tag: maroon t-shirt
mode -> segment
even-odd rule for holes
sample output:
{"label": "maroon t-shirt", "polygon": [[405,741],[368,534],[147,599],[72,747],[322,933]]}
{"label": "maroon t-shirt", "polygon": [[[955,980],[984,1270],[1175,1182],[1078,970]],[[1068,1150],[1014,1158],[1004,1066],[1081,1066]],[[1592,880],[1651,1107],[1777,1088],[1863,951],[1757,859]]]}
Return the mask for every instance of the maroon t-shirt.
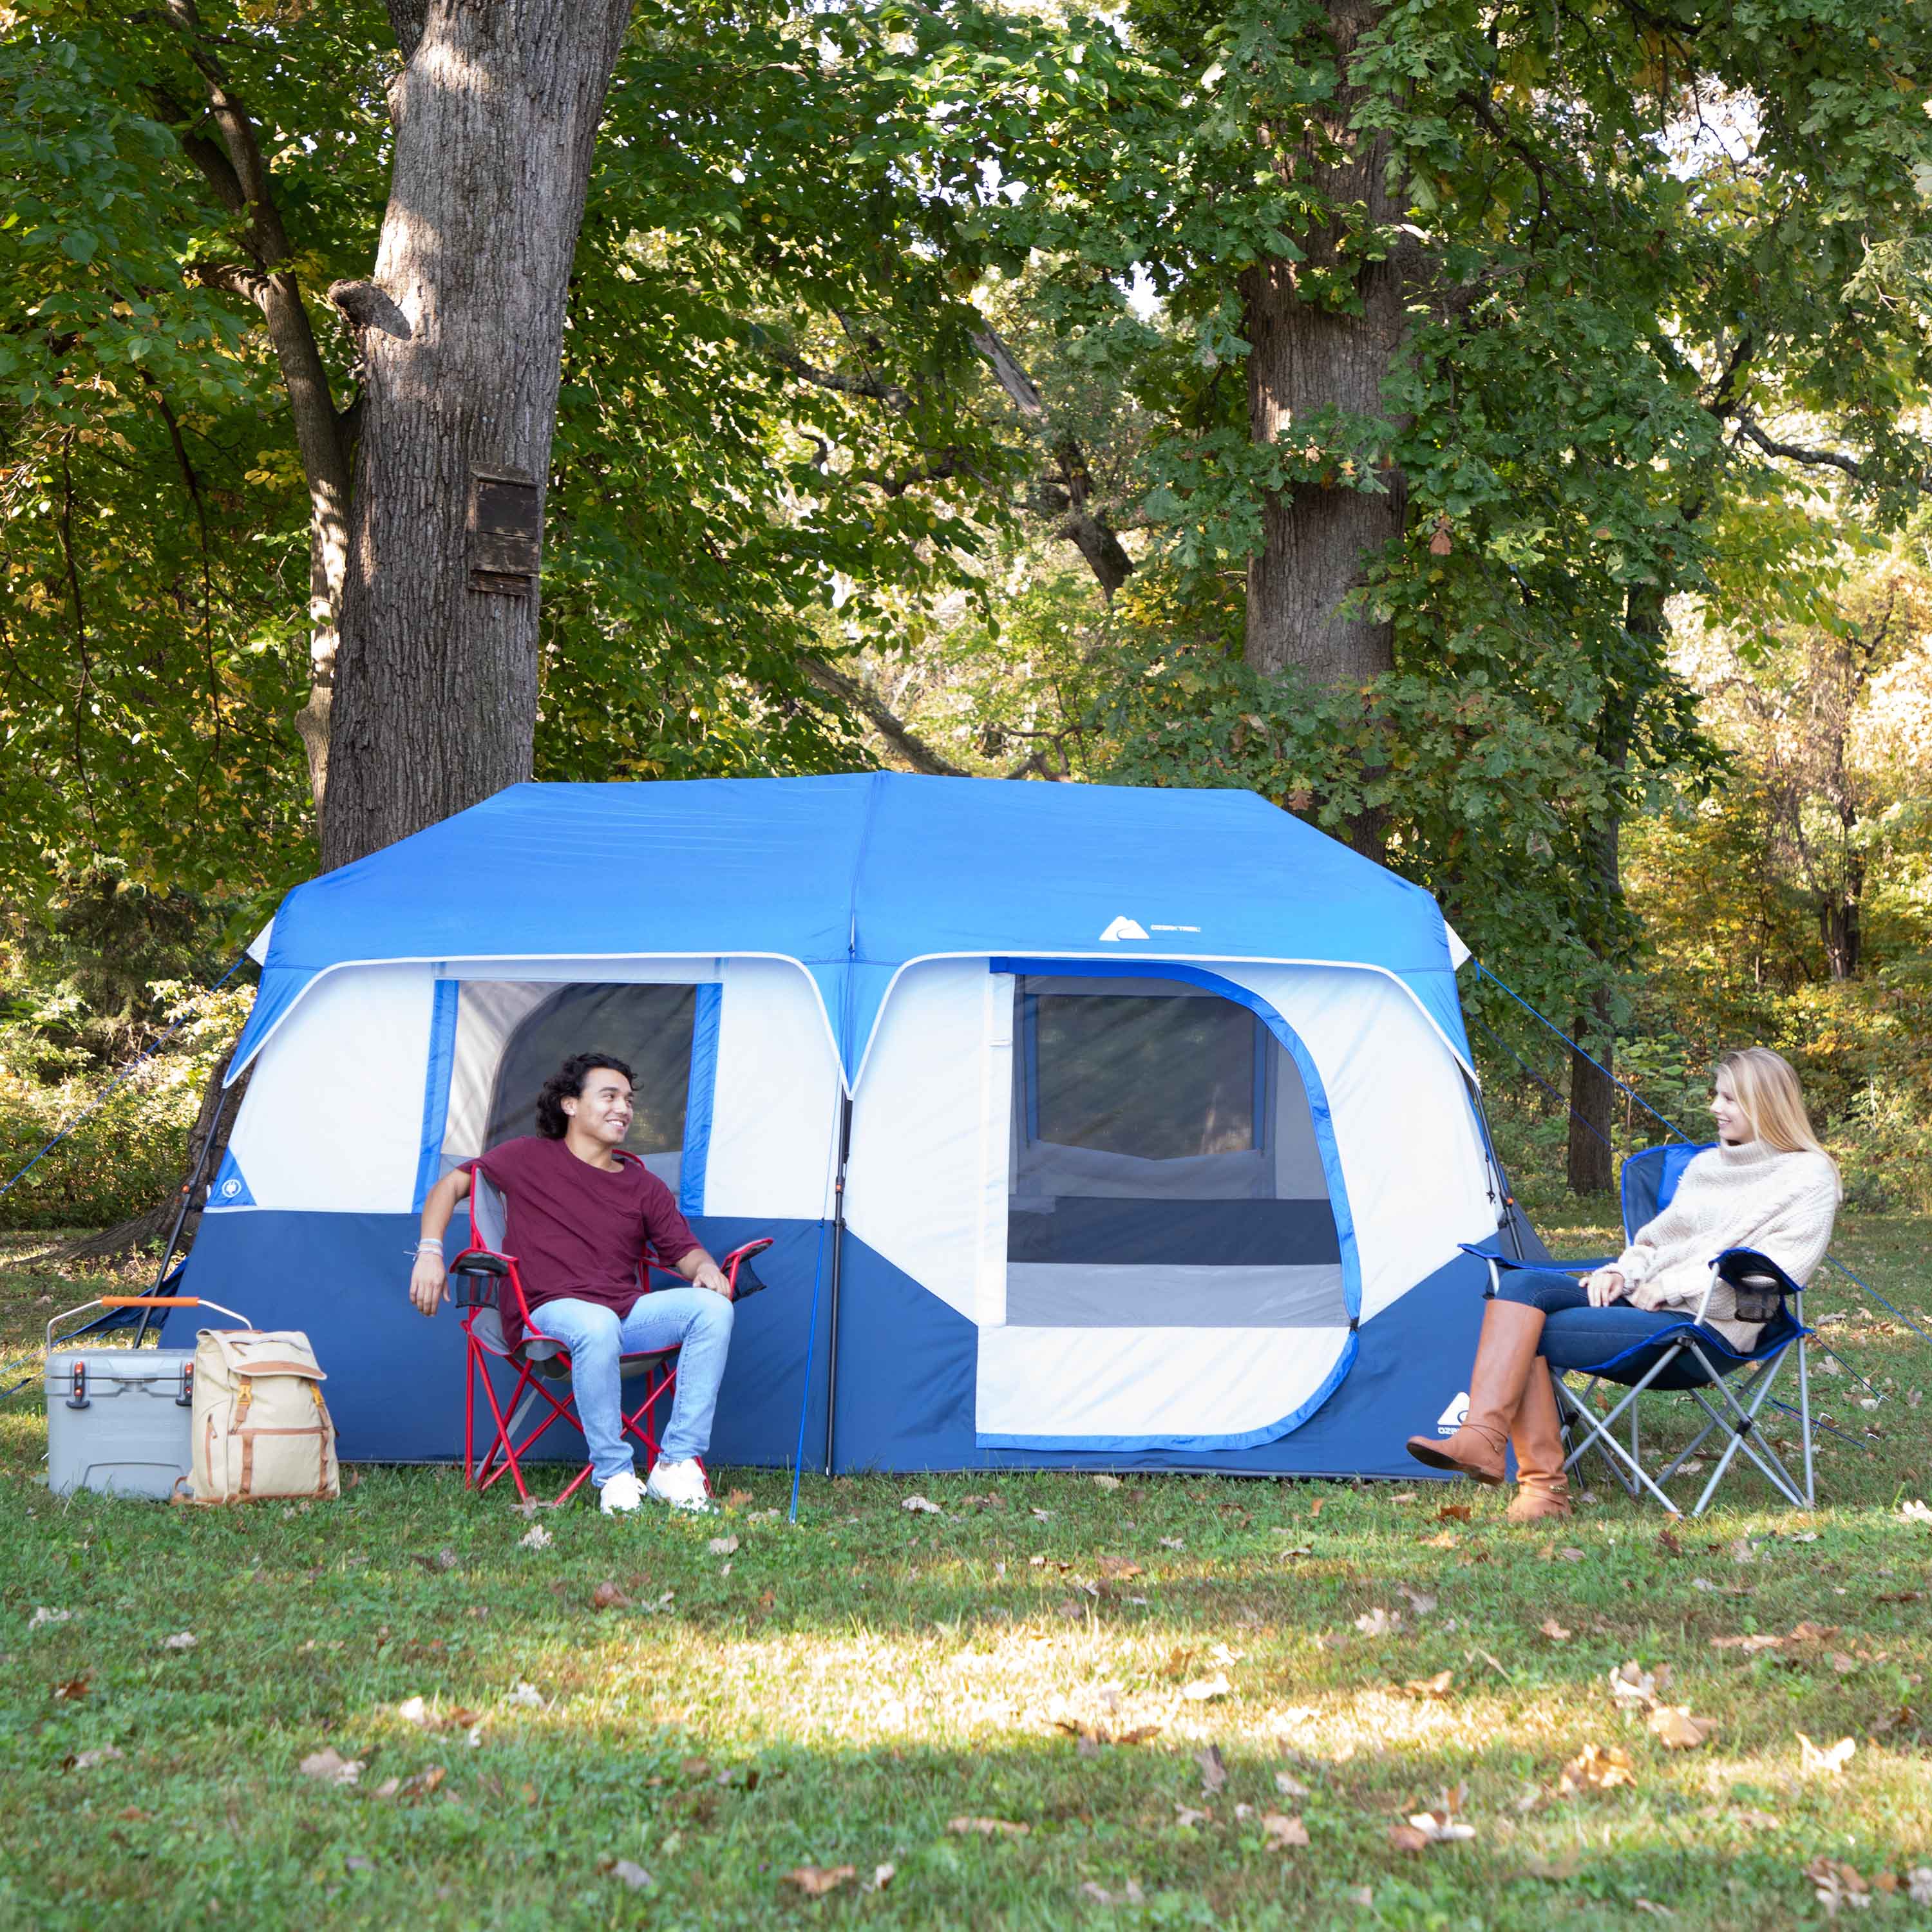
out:
{"label": "maroon t-shirt", "polygon": [[[532,1310],[548,1301],[567,1298],[602,1304],[625,1316],[644,1291],[638,1265],[647,1241],[658,1264],[670,1269],[700,1246],[665,1185],[634,1157],[626,1157],[616,1172],[596,1167],[572,1154],[565,1142],[532,1136],[510,1139],[463,1166],[466,1172],[478,1168],[502,1192],[507,1205],[506,1250],[515,1258],[526,1298]],[[513,1310],[506,1310],[505,1327],[513,1346],[521,1330]]]}

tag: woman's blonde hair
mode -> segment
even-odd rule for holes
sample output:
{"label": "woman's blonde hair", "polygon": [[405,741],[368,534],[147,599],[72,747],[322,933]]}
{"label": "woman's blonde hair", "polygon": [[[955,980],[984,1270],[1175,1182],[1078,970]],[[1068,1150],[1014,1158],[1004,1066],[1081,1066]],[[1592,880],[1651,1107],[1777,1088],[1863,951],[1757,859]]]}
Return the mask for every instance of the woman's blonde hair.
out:
{"label": "woman's blonde hair", "polygon": [[1715,1068],[1715,1076],[1728,1076],[1736,1099],[1752,1124],[1754,1136],[1776,1150],[1786,1152],[1814,1152],[1830,1157],[1812,1128],[1796,1072],[1783,1057],[1768,1048],[1755,1046],[1721,1055]]}

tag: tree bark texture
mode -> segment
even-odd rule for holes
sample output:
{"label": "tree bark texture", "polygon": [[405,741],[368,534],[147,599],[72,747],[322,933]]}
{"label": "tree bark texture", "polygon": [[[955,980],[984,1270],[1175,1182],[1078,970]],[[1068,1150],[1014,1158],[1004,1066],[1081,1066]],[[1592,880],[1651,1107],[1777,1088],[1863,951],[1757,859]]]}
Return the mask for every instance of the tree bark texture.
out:
{"label": "tree bark texture", "polygon": [[538,585],[533,574],[516,594],[472,587],[468,520],[477,475],[531,479],[538,530],[559,385],[568,285],[603,103],[631,9],[628,0],[429,0],[418,40],[390,94],[397,128],[391,191],[372,282],[338,295],[362,351],[363,386],[330,743],[322,862],[331,868],[365,855],[529,776],[538,692]]}
{"label": "tree bark texture", "polygon": [[[1262,548],[1250,562],[1244,656],[1254,670],[1272,675],[1293,668],[1323,686],[1365,682],[1393,668],[1392,627],[1338,614],[1338,606],[1363,583],[1365,560],[1402,532],[1406,506],[1402,476],[1391,466],[1378,474],[1383,490],[1372,494],[1341,475],[1298,482],[1264,502]],[[1361,264],[1352,274],[1362,312],[1344,313],[1302,292],[1310,272],[1347,266],[1347,228],[1339,220],[1302,240],[1306,260],[1259,262],[1242,274],[1250,438],[1256,444],[1294,443],[1318,433],[1324,412],[1354,417],[1380,416],[1384,383],[1404,337],[1402,274],[1392,260]],[[1352,132],[1346,124],[1364,96],[1347,79],[1356,42],[1385,10],[1382,0],[1328,0],[1328,22],[1343,81],[1324,116],[1328,140],[1342,149],[1340,160],[1317,155],[1311,144],[1271,158],[1276,168],[1306,183],[1312,178],[1333,206],[1359,211],[1372,225],[1394,223],[1402,212],[1388,187],[1388,139]]]}

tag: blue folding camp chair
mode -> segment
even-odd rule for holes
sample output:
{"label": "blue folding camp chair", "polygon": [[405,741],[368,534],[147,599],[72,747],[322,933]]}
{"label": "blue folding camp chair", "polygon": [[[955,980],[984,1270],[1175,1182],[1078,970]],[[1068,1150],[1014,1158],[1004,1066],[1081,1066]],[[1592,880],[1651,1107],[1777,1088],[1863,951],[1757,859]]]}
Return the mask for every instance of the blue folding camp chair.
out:
{"label": "blue folding camp chair", "polygon": [[[1712,1259],[1710,1282],[1694,1316],[1667,1327],[1604,1362],[1566,1372],[1583,1381],[1580,1392],[1561,1372],[1552,1372],[1567,1440],[1566,1471],[1594,1448],[1631,1496],[1650,1495],[1674,1516],[1684,1514],[1661,1486],[1682,1472],[1716,1430],[1729,1432],[1717,1463],[1689,1514],[1701,1516],[1741,1451],[1794,1507],[1808,1509],[1816,1504],[1812,1428],[1803,1318],[1802,1288],[1767,1257],[1748,1250],[1730,1250]],[[1684,1167],[1701,1147],[1673,1145],[1646,1149],[1628,1158],[1621,1172],[1622,1206],[1626,1240],[1669,1203]],[[1707,1419],[1693,1440],[1653,1475],[1642,1466],[1638,1399],[1648,1391],[1687,1394]],[[1760,1419],[1788,1354],[1797,1354],[1797,1424],[1802,1442],[1802,1480],[1787,1468],[1762,1431]],[[1713,1286],[1721,1279],[1735,1288],[1740,1321],[1762,1321],[1755,1347],[1743,1354],[1703,1321]],[[1613,1257],[1540,1263],[1487,1256],[1493,1292],[1502,1270],[1540,1266],[1581,1274],[1606,1264]],[[1605,1410],[1606,1384],[1628,1391]],[[1628,1426],[1628,1442],[1615,1432],[1620,1424]]]}

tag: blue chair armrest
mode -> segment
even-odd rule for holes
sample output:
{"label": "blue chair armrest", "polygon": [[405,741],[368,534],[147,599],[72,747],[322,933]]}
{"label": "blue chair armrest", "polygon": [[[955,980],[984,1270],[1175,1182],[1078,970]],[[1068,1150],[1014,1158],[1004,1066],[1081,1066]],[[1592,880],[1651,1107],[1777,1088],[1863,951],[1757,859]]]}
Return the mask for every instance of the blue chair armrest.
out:
{"label": "blue chair armrest", "polygon": [[1478,1245],[1465,1242],[1457,1244],[1461,1250],[1496,1265],[1501,1270],[1546,1269],[1559,1272],[1578,1273],[1593,1271],[1613,1262],[1615,1256],[1574,1260],[1552,1260],[1546,1262],[1518,1258],[1493,1253]]}
{"label": "blue chair armrest", "polygon": [[1799,1294],[1803,1291],[1774,1261],[1758,1251],[1739,1247],[1724,1250],[1713,1262],[1720,1277],[1733,1286],[1751,1276],[1767,1277],[1775,1282],[1780,1294],[1789,1297]]}

